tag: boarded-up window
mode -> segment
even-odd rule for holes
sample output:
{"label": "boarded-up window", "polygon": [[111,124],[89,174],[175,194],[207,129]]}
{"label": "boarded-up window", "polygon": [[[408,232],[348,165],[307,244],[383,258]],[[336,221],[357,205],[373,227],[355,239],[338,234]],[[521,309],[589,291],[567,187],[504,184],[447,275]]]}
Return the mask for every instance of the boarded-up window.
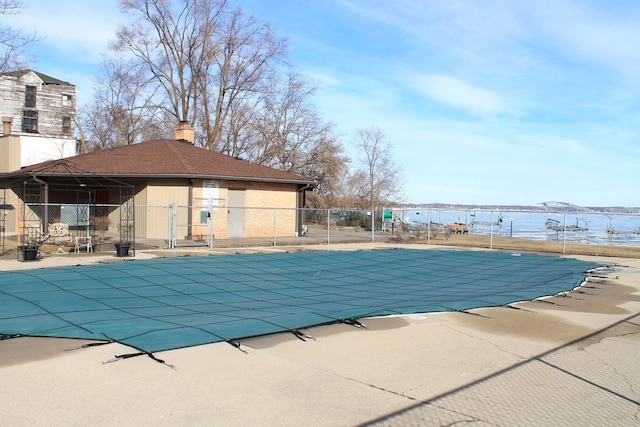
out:
{"label": "boarded-up window", "polygon": [[25,88],[25,107],[28,108],[36,108],[36,96],[37,90],[36,86],[32,86],[28,85]]}
{"label": "boarded-up window", "polygon": [[62,122],[62,133],[65,135],[70,135],[71,133],[71,118],[69,117],[63,117]]}
{"label": "boarded-up window", "polygon": [[37,133],[38,129],[38,114],[37,110],[23,110],[22,127],[22,131],[30,133]]}

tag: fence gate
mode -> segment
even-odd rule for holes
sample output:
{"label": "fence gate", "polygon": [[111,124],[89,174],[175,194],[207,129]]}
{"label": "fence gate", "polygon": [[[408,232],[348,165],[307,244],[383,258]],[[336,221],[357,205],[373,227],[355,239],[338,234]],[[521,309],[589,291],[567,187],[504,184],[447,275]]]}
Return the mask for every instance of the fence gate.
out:
{"label": "fence gate", "polygon": [[220,207],[224,207],[225,199],[198,198],[194,198],[194,206],[180,206],[175,203],[169,204],[168,213],[168,226],[169,248],[206,246],[210,248],[214,248],[214,214]]}
{"label": "fence gate", "polygon": [[0,238],[1,250],[0,255],[4,255],[5,251],[5,234],[7,233],[6,224],[7,210],[12,210],[14,206],[7,204],[6,199],[6,189],[4,189],[0,196]]}

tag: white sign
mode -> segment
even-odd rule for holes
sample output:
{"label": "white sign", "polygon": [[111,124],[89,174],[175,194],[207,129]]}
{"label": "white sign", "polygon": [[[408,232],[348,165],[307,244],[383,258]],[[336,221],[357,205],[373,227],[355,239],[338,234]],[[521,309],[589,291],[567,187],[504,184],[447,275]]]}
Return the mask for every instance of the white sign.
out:
{"label": "white sign", "polygon": [[210,208],[215,208],[218,206],[219,194],[218,181],[203,181],[203,207]]}

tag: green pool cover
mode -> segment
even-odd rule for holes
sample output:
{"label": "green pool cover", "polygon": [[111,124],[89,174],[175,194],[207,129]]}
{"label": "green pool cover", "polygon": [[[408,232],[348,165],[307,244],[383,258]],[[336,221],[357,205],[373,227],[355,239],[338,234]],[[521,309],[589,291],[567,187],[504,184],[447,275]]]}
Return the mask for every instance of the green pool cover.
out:
{"label": "green pool cover", "polygon": [[18,335],[75,338],[119,342],[147,353],[287,331],[348,319],[386,315],[449,311],[503,305],[567,291],[581,284],[586,271],[602,265],[561,257],[480,251],[390,249],[365,251],[329,251],[224,255],[170,258],[0,273],[0,334],[6,337]]}

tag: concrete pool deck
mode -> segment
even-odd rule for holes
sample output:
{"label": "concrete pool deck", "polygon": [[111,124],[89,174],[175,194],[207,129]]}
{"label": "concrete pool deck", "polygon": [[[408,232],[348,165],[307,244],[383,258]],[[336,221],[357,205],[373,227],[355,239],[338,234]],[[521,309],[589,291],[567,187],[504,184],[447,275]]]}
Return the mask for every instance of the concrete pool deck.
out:
{"label": "concrete pool deck", "polygon": [[[301,425],[346,426],[376,423],[383,425],[579,425],[632,425],[640,419],[640,259],[576,257],[621,265],[605,282],[594,282],[569,296],[516,304],[519,309],[499,308],[472,310],[473,314],[445,313],[364,319],[365,329],[344,324],[316,327],[303,331],[314,339],[301,340],[288,333],[242,340],[242,351],[225,342],[157,353],[174,369],[143,356],[104,364],[116,355],[131,353],[130,347],[111,344],[66,351],[85,342],[25,337],[0,341],[0,396],[3,402],[2,424],[12,425]],[[113,255],[67,254],[24,263],[8,259],[0,260],[0,271],[117,261]],[[185,251],[137,251],[136,259],[181,255]],[[328,248],[350,250],[377,247],[389,248],[390,244],[347,244]],[[246,248],[241,251],[284,251],[292,248]],[[304,249],[322,250],[315,246]]]}

